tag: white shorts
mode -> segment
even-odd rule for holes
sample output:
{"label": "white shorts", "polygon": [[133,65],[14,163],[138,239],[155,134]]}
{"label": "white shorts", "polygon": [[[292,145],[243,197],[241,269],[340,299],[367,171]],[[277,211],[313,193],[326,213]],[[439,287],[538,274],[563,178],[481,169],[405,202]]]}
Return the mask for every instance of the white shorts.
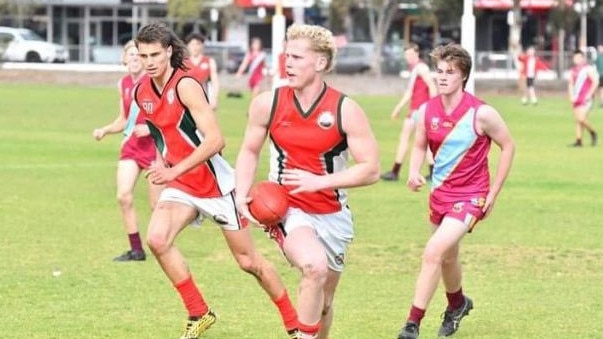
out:
{"label": "white shorts", "polygon": [[198,211],[198,215],[195,221],[196,225],[200,225],[208,217],[224,230],[239,230],[244,228],[245,224],[241,218],[236,208],[233,191],[221,197],[213,198],[199,198],[177,189],[173,188],[164,188],[158,200],[160,202],[174,202],[179,203],[193,207]]}
{"label": "white shorts", "polygon": [[354,236],[352,216],[350,209],[347,207],[338,212],[329,214],[309,214],[297,208],[289,208],[284,220],[284,228],[285,236],[296,228],[304,226],[311,226],[324,246],[328,257],[328,267],[333,270],[339,272],[343,271],[346,251]]}

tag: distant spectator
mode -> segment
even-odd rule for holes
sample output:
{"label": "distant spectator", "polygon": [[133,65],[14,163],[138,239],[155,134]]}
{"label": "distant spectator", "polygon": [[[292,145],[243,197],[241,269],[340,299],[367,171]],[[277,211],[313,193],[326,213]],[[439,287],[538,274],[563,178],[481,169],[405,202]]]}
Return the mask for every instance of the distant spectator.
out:
{"label": "distant spectator", "polygon": [[522,104],[527,105],[528,101],[534,105],[536,105],[538,101],[534,84],[538,71],[543,70],[549,70],[548,66],[536,55],[535,47],[531,46],[527,48],[526,52],[518,57],[520,76],[520,83],[525,78],[525,86],[522,86],[523,95],[521,99]]}

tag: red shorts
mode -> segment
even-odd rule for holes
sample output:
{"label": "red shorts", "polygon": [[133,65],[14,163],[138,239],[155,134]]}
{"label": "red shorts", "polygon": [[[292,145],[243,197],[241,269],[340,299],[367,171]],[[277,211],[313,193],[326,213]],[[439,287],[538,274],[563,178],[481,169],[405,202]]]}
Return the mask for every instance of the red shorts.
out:
{"label": "red shorts", "polygon": [[464,199],[454,202],[442,202],[432,196],[431,196],[429,201],[430,215],[430,221],[435,225],[440,225],[444,217],[449,217],[460,221],[468,227],[468,231],[471,232],[478,221],[482,219],[484,216],[482,209],[485,202],[485,197],[475,197]]}
{"label": "red shorts", "polygon": [[140,138],[132,135],[123,142],[119,160],[134,160],[141,169],[148,169],[153,161],[156,159],[156,150],[153,139],[149,136]]}
{"label": "red shorts", "polygon": [[259,85],[263,79],[263,74],[260,72],[255,72],[250,76],[248,84],[251,89],[252,89]]}

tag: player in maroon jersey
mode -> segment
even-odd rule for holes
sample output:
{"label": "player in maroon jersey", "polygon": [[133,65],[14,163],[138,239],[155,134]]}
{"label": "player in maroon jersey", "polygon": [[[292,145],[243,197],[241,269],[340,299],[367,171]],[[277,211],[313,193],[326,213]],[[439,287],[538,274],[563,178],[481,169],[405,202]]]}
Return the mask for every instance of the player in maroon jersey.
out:
{"label": "player in maroon jersey", "polygon": [[[138,115],[138,108],[133,101],[133,89],[145,76],[144,69],[139,57],[134,41],[130,41],[123,48],[122,61],[127,68],[128,74],[121,78],[118,84],[120,95],[120,111],[116,119],[109,124],[93,131],[93,137],[97,140],[101,140],[108,134],[114,134],[124,132],[125,138],[121,146],[120,157],[117,168],[117,199],[119,203],[124,225],[130,244],[130,250],[114,258],[114,261],[141,261],[146,259],[146,255],[142,245],[134,203],[134,191],[135,185],[142,171],[149,168],[156,156],[156,150],[151,136],[142,116]],[[153,210],[162,187],[148,182],[150,206]]]}
{"label": "player in maroon jersey", "polygon": [[182,339],[196,339],[216,321],[216,317],[205,301],[191,274],[183,256],[174,244],[176,237],[188,225],[195,221],[212,220],[220,227],[227,244],[241,269],[254,276],[280,311],[286,329],[293,331],[297,325],[297,315],[286,290],[274,266],[255,250],[251,234],[246,221],[240,217],[234,203],[234,171],[220,153],[225,144],[215,112],[211,108],[200,83],[187,72],[185,64],[186,46],[168,27],[160,23],[155,23],[142,27],[136,38],[140,56],[150,78],[140,83],[135,92],[135,99],[146,119],[157,147],[160,161],[149,170],[149,179],[156,183],[166,185],[150,220],[147,238],[148,244],[159,264],[178,292],[188,312],[189,317]]}
{"label": "player in maroon jersey", "polygon": [[[426,103],[418,112],[415,140],[411,155],[408,183],[410,190],[417,191],[427,182],[419,172],[428,146],[435,158],[430,195],[430,220],[434,228],[432,234],[425,247],[421,268],[416,284],[414,299],[405,325],[397,339],[418,339],[420,323],[440,281],[444,284],[448,303],[438,335],[446,338],[456,332],[461,320],[473,307],[473,301],[463,294],[461,264],[459,258],[459,246],[464,235],[472,231],[478,221],[484,219],[491,211],[510,171],[515,149],[513,140],[505,123],[497,111],[474,96],[463,90],[471,69],[471,55],[459,45],[453,44],[436,48],[431,55],[436,63],[436,82],[440,94]],[[501,150],[497,170],[491,183],[488,165],[488,155],[492,140]]]}
{"label": "player in maroon jersey", "polygon": [[[428,65],[420,60],[419,53],[419,47],[416,43],[411,43],[404,48],[404,56],[411,72],[407,87],[402,97],[391,113],[391,119],[397,119],[403,107],[409,102],[409,110],[403,121],[403,126],[399,138],[399,143],[397,148],[393,166],[391,170],[381,175],[381,178],[386,181],[397,181],[399,176],[399,172],[407,152],[410,140],[415,127],[415,115],[420,106],[432,97],[437,94],[436,86]],[[431,170],[432,160],[430,154],[428,154],[428,160]]]}
{"label": "player in maroon jersey", "polygon": [[[332,69],[336,50],[332,33],[320,26],[294,24],[287,30],[286,71],[290,85],[259,94],[251,103],[247,128],[236,164],[236,183],[237,203],[242,213],[250,218],[248,207],[248,192],[254,180],[261,149],[268,136],[270,140],[271,155],[269,179],[283,185],[289,192],[289,208],[283,222],[278,225],[266,225],[269,232],[281,246],[287,259],[301,274],[298,293],[299,338],[327,338],[333,317],[333,299],[344,265],[346,251],[354,235],[351,211],[347,204],[346,188],[372,184],[379,179],[379,160],[377,144],[364,111],[354,101],[324,82],[322,75]],[[354,157],[355,164],[348,168],[348,153]]]}

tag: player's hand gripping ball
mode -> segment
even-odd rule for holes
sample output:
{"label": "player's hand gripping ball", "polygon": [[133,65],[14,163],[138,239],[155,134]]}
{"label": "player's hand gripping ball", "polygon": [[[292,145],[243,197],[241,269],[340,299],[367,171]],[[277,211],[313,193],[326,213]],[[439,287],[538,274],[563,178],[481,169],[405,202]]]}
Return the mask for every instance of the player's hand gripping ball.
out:
{"label": "player's hand gripping ball", "polygon": [[269,226],[280,222],[285,216],[289,206],[288,199],[288,192],[284,187],[276,183],[269,181],[262,181],[255,184],[250,190],[249,195],[252,199],[248,206],[249,211],[254,218],[263,225]]}

